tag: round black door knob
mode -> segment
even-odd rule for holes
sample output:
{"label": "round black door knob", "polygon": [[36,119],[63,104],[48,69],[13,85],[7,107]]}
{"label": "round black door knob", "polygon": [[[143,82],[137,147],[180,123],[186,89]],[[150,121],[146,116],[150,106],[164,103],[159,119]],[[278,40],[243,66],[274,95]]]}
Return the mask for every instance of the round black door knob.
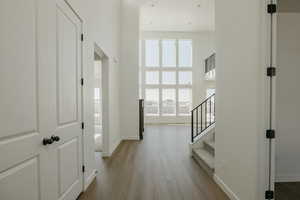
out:
{"label": "round black door knob", "polygon": [[60,141],[60,137],[58,136],[54,136],[54,134],[51,138],[52,140],[56,142]]}
{"label": "round black door knob", "polygon": [[50,138],[51,139],[47,138],[44,138],[43,141],[43,145],[46,145],[44,146],[52,144],[53,142],[54,141]]}

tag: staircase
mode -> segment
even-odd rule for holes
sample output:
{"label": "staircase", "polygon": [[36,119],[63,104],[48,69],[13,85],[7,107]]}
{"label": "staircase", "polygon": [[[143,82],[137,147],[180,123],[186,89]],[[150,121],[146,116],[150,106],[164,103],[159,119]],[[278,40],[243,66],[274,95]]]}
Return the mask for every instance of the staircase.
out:
{"label": "staircase", "polygon": [[191,155],[200,166],[212,177],[214,173],[214,166],[215,144],[215,93],[205,100],[199,105],[194,108],[191,112],[192,116],[191,125],[191,141],[190,145],[191,151]]}

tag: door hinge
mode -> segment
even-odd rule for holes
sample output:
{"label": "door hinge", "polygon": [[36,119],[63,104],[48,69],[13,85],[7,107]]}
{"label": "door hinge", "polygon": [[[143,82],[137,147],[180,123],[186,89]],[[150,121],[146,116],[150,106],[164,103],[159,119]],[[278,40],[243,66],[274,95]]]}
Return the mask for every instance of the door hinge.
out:
{"label": "door hinge", "polygon": [[81,124],[81,128],[84,129],[85,125],[83,121]]}
{"label": "door hinge", "polygon": [[81,78],[81,83],[82,87],[84,84],[84,80],[85,79]]}
{"label": "door hinge", "polygon": [[271,77],[276,76],[276,68],[274,67],[268,67],[267,70],[267,76]]}
{"label": "door hinge", "polygon": [[82,169],[83,174],[85,171],[85,166],[83,164]]}
{"label": "door hinge", "polygon": [[274,191],[268,190],[270,191],[266,191],[265,194],[265,199],[271,200],[269,199],[274,199]]}
{"label": "door hinge", "polygon": [[84,36],[85,35],[81,34],[81,41],[84,41]]}
{"label": "door hinge", "polygon": [[270,14],[276,13],[277,11],[277,5],[274,3],[270,3],[272,4],[268,4],[267,8],[267,12]]}
{"label": "door hinge", "polygon": [[266,130],[266,138],[269,139],[274,139],[275,137],[275,130],[269,129],[270,130]]}

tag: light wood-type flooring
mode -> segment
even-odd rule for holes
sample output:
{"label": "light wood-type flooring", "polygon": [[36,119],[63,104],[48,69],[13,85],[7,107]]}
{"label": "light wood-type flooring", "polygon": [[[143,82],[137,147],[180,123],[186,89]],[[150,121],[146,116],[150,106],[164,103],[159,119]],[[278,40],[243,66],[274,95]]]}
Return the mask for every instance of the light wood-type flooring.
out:
{"label": "light wood-type flooring", "polygon": [[79,197],[79,200],[229,200],[226,196],[213,181],[198,165],[190,156],[189,149],[190,130],[189,126],[177,125],[171,125],[167,126],[145,126],[144,141],[123,141],[119,146],[111,158],[103,159],[96,153],[96,160],[98,173],[96,179],[91,185],[86,192]]}

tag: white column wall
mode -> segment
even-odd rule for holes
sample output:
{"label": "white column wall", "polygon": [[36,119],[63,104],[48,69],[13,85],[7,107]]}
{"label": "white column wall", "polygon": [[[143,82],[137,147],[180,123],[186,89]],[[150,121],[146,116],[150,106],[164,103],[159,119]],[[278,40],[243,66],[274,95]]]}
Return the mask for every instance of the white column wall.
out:
{"label": "white column wall", "polygon": [[130,0],[122,0],[122,11],[121,16],[122,24],[121,29],[122,33],[121,38],[121,51],[120,84],[120,100],[119,104],[121,111],[121,130],[123,139],[136,140],[139,138],[139,94],[138,69],[139,47],[139,7],[136,1]]}
{"label": "white column wall", "polygon": [[216,58],[217,62],[216,87],[216,103],[215,168],[215,180],[223,189],[231,199],[248,200],[260,200],[265,199],[264,192],[267,187],[266,181],[267,169],[267,141],[265,137],[266,119],[266,86],[267,48],[268,38],[266,37],[268,28],[267,24],[266,1],[256,0],[229,0],[225,1],[221,0],[216,0]]}

